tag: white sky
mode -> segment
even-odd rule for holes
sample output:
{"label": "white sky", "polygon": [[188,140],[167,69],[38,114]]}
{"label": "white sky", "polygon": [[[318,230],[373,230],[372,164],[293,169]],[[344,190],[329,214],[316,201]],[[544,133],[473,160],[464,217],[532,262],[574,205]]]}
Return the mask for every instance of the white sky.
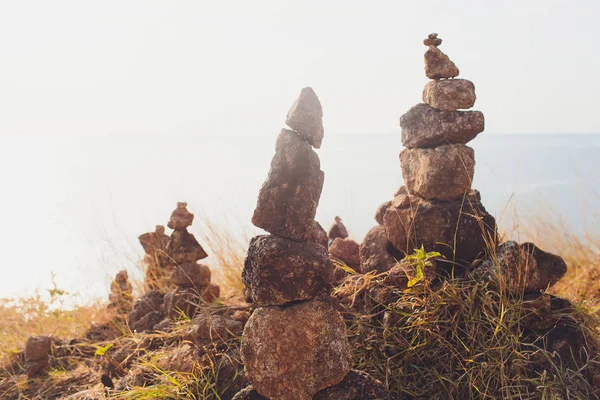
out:
{"label": "white sky", "polygon": [[123,132],[204,135],[245,134],[276,134],[293,99],[303,86],[313,86],[323,103],[327,131],[345,133],[399,132],[397,118],[418,101],[424,84],[422,39],[433,30],[445,41],[441,47],[459,66],[462,77],[475,82],[478,96],[477,108],[485,112],[487,132],[504,133],[535,132],[599,132],[598,103],[600,59],[598,52],[600,0],[420,1],[197,1],[153,0],[53,1],[0,1],[0,133],[33,133],[92,135]]}

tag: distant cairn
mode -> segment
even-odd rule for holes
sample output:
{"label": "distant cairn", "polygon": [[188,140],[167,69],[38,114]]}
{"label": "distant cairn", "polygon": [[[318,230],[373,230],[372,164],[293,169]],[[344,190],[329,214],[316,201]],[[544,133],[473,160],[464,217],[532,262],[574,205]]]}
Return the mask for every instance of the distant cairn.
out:
{"label": "distant cairn", "polygon": [[314,220],[324,180],[318,156],[311,147],[320,148],[324,134],[321,104],[312,88],[304,88],[288,114],[286,122],[293,130],[282,129],[276,142],[276,150],[267,179],[261,188],[252,222],[272,234],[256,236],[251,240],[242,276],[247,298],[258,307],[247,322],[242,338],[241,357],[245,365],[246,376],[253,385],[235,395],[236,400],[260,399],[301,400],[342,398],[352,387],[372,388],[382,384],[363,374],[351,372],[351,356],[344,323],[341,316],[331,303],[329,297],[333,276],[333,266],[324,247],[322,230]]}

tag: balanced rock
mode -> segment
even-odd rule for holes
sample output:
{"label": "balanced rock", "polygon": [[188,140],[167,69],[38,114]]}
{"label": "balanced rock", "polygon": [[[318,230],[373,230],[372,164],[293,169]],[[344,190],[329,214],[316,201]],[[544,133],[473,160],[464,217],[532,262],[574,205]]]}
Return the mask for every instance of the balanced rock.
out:
{"label": "balanced rock", "polygon": [[449,260],[469,263],[485,255],[488,242],[494,243],[497,236],[495,219],[487,213],[480,200],[480,193],[476,190],[471,190],[464,199],[451,202],[430,201],[414,195],[404,194],[395,197],[384,217],[384,225],[388,239],[393,245],[397,249],[408,254],[414,249],[423,246],[426,251],[438,251]]}
{"label": "balanced rock", "polygon": [[337,259],[345,263],[346,265],[355,270],[358,271],[360,265],[359,250],[359,244],[353,240],[349,239],[336,238],[332,243],[329,248],[329,254],[332,258]]}
{"label": "balanced rock", "polygon": [[429,47],[424,56],[425,64],[425,73],[428,78],[432,79],[453,78],[459,75],[459,70],[453,61],[451,61],[448,56],[441,51],[437,46],[429,46]]}
{"label": "balanced rock", "polygon": [[258,393],[269,398],[283,400],[309,400],[320,390],[339,383],[351,369],[350,347],[347,340],[344,323],[339,313],[328,303],[317,300],[306,301],[283,307],[260,307],[252,314],[244,330],[240,352],[247,376]]}
{"label": "balanced rock", "polygon": [[195,288],[189,287],[178,287],[165,295],[164,302],[164,307],[167,317],[174,320],[177,320],[183,317],[192,318],[194,317],[201,303],[200,296],[200,291]]}
{"label": "balanced rock", "polygon": [[428,35],[428,38],[423,41],[424,45],[429,46],[440,46],[442,43],[442,39],[437,37],[438,35],[437,33],[433,33]]}
{"label": "balanced rock", "polygon": [[300,137],[317,149],[321,147],[322,140],[324,136],[324,130],[322,122],[323,112],[320,102],[316,94],[312,88],[307,87],[302,89],[301,93],[287,114],[286,123],[290,128],[297,132]]}
{"label": "balanced rock", "polygon": [[119,311],[129,311],[133,304],[133,298],[132,293],[133,289],[128,279],[128,274],[126,270],[123,270],[118,272],[110,287],[111,291],[109,295],[109,303],[108,308],[115,309]]}
{"label": "balanced rock", "polygon": [[204,265],[189,261],[176,265],[173,269],[171,276],[171,282],[177,286],[186,287],[195,287],[199,289],[208,287],[211,281],[211,271],[209,267]]}
{"label": "balanced rock", "polygon": [[385,228],[379,225],[372,228],[365,236],[359,248],[360,266],[360,270],[363,274],[374,270],[378,273],[386,272],[395,265],[397,261],[405,257],[399,251],[394,248],[392,244],[388,239]]}
{"label": "balanced rock", "polygon": [[185,230],[177,230],[172,233],[166,251],[172,263],[181,264],[187,262],[195,262],[208,256],[202,247],[195,238],[194,235]]}
{"label": "balanced rock", "polygon": [[430,200],[451,201],[461,199],[470,189],[474,174],[475,162],[473,149],[463,144],[452,144],[423,149],[419,148],[405,149],[400,153],[400,158],[403,177],[409,192]]}
{"label": "balanced rock", "polygon": [[341,219],[339,216],[336,216],[333,224],[330,228],[328,235],[329,239],[332,241],[338,238],[344,239],[348,237],[348,233],[346,228]]}
{"label": "balanced rock", "polygon": [[173,212],[167,225],[170,228],[176,230],[181,230],[185,229],[192,224],[194,218],[194,214],[190,213],[187,209],[187,202],[177,202],[177,208]]}
{"label": "balanced rock", "polygon": [[317,243],[303,242],[298,242],[272,235],[261,235],[253,238],[250,243],[242,274],[242,280],[245,286],[246,294],[256,305],[281,305],[300,300],[307,300],[325,293],[330,289],[332,280],[333,266],[328,256],[327,249]]}
{"label": "balanced rock", "polygon": [[322,390],[313,397],[313,400],[393,400],[385,385],[380,381],[371,377],[366,373],[361,371],[351,370],[340,383]]}
{"label": "balanced rock", "polygon": [[454,79],[450,80],[438,80],[430,81],[425,87],[423,93],[423,101],[435,109],[446,111],[455,111],[459,109],[468,109],[474,106],[476,98],[474,84],[470,81],[462,79]]}
{"label": "balanced rock", "polygon": [[313,221],[313,226],[311,232],[311,236],[308,241],[311,242],[319,244],[327,248],[328,244],[328,237],[327,233],[323,228],[317,221]]}
{"label": "balanced rock", "polygon": [[320,169],[320,160],[309,144],[298,136],[295,132],[283,129],[278,137],[276,145],[276,153],[272,160],[269,174],[260,191],[256,207],[252,219],[254,225],[276,235],[298,241],[305,241],[310,239],[315,215],[324,182],[324,174]]}
{"label": "balanced rock", "polygon": [[567,270],[567,265],[561,257],[544,251],[540,249],[532,243],[519,244],[513,241],[509,241],[498,245],[495,256],[487,259],[479,266],[475,272],[481,279],[491,279],[497,272],[501,275],[509,291],[515,293],[522,291],[526,293],[538,293],[547,289],[552,286],[563,277]]}
{"label": "balanced rock", "polygon": [[426,104],[422,103],[413,107],[405,114],[400,119],[400,125],[402,129],[402,143],[406,148],[421,147],[432,147],[445,144],[460,143],[466,143],[473,139],[484,130],[484,118],[483,113],[476,111],[440,111]]}

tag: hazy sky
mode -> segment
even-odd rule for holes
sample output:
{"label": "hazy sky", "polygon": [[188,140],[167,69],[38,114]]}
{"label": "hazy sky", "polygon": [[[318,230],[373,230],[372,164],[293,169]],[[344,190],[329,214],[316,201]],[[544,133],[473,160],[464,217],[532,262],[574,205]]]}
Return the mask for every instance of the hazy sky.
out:
{"label": "hazy sky", "polygon": [[474,81],[478,95],[477,108],[485,112],[488,132],[506,133],[529,132],[599,132],[598,103],[600,59],[596,43],[600,36],[600,0],[422,1],[238,1],[110,0],[96,1],[1,1],[0,6],[0,133],[32,133],[92,135],[127,132],[208,135],[239,134],[277,134],[288,108],[302,86],[313,86],[324,106],[326,130],[339,133],[399,132],[397,118],[419,100],[424,83],[422,38],[434,30],[444,41],[441,48],[458,64],[462,77]]}

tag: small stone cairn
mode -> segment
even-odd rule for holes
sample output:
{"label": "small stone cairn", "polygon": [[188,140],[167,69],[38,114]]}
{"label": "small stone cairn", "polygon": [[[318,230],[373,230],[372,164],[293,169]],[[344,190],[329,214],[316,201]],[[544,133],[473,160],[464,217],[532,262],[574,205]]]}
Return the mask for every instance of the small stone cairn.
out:
{"label": "small stone cairn", "polygon": [[324,174],[320,169],[320,160],[311,147],[320,148],[324,134],[321,104],[312,88],[304,88],[288,113],[286,123],[292,130],[284,129],[280,132],[268,176],[260,191],[252,223],[271,234],[256,236],[251,240],[242,276],[247,296],[257,307],[245,326],[241,346],[241,356],[248,380],[254,385],[237,394],[235,399],[268,398],[282,400],[308,400],[321,390],[342,382],[351,369],[350,349],[343,320],[329,300],[333,271],[333,266],[321,241],[313,242],[315,226],[314,219],[324,180]]}
{"label": "small stone cairn", "polygon": [[169,236],[165,234],[165,227],[161,225],[157,225],[155,231],[142,234],[139,238],[139,240],[145,252],[144,261],[147,267],[145,277],[146,290],[162,290],[166,284],[165,279],[167,275],[168,258],[166,252],[166,248],[169,241]]}
{"label": "small stone cairn", "polygon": [[463,79],[454,79],[459,73],[458,67],[438,47],[443,41],[435,34],[431,34],[423,42],[429,48],[425,54],[425,74],[432,80],[426,84],[423,94],[424,103],[416,105],[400,118],[403,144],[406,148],[400,153],[400,163],[405,184],[396,194],[394,199],[380,206],[375,217],[380,226],[373,228],[366,236],[360,249],[361,267],[362,272],[373,270],[381,272],[388,270],[403,256],[422,246],[427,251],[438,251],[450,262],[449,266],[467,266],[476,259],[484,257],[486,246],[496,241],[496,226],[494,218],[487,213],[480,201],[480,192],[471,189],[475,165],[474,150],[465,145],[484,130],[484,115],[479,111],[458,111],[470,109],[474,104],[476,97],[473,83]]}
{"label": "small stone cairn", "polygon": [[168,227],[173,229],[166,251],[169,259],[171,273],[170,278],[170,285],[176,287],[165,295],[165,311],[168,317],[175,320],[181,312],[192,319],[199,305],[204,302],[211,302],[220,295],[220,289],[218,285],[211,283],[211,271],[209,267],[196,262],[209,256],[192,234],[186,230],[193,223],[194,215],[187,210],[187,203],[179,202],[168,223]]}

